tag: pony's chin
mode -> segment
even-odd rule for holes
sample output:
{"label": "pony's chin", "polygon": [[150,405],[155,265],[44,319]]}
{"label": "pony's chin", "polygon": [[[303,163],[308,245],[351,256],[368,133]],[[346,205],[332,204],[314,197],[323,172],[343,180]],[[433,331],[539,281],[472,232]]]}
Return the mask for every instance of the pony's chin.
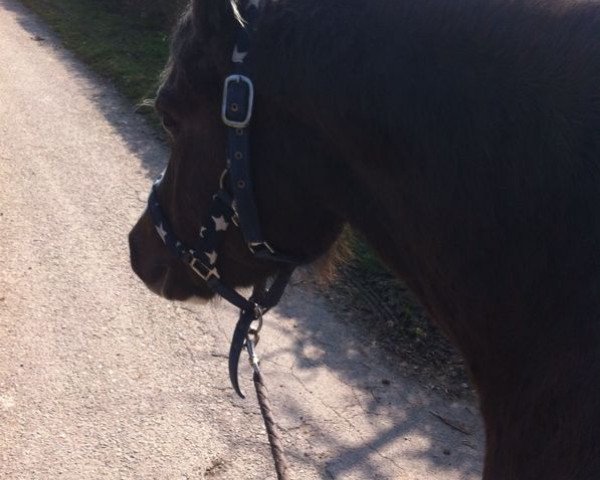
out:
{"label": "pony's chin", "polygon": [[210,299],[205,297],[201,297],[196,295],[194,295],[183,301],[185,302],[185,303],[193,305],[205,306],[206,305],[212,300]]}
{"label": "pony's chin", "polygon": [[151,288],[152,291],[161,297],[167,300],[181,302],[189,304],[201,305],[205,305],[209,303],[214,295],[206,296],[203,292],[200,293],[194,289],[190,290],[186,288],[181,288],[180,286],[171,284],[163,285],[159,290]]}
{"label": "pony's chin", "polygon": [[167,267],[161,277],[151,284],[146,283],[146,286],[153,292],[163,298],[169,300],[201,305],[205,305],[214,297],[214,293],[206,286],[200,286],[190,281],[187,276],[177,269]]}

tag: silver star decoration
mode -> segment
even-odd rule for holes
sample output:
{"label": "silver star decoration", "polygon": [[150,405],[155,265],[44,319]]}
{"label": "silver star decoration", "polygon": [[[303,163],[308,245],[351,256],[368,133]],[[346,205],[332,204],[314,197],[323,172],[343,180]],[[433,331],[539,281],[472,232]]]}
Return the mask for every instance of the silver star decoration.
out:
{"label": "silver star decoration", "polygon": [[220,277],[220,276],[217,269],[215,268],[214,268],[210,270],[209,269],[208,276],[214,276],[214,277],[219,279]]}
{"label": "silver star decoration", "polygon": [[157,232],[161,238],[164,244],[166,241],[165,239],[167,235],[167,233],[164,229],[162,222],[160,225],[155,227]]}
{"label": "silver star decoration", "polygon": [[211,252],[205,252],[205,254],[209,260],[210,264],[211,265],[215,265],[216,261],[217,261],[218,255],[215,251]]}
{"label": "silver star decoration", "polygon": [[204,234],[206,230],[206,227],[202,226],[200,230],[200,233],[199,234],[201,238],[204,238]]}
{"label": "silver star decoration", "polygon": [[240,52],[237,45],[236,45],[233,52],[232,57],[232,62],[235,63],[243,63],[248,53],[249,52]]}
{"label": "silver star decoration", "polygon": [[213,220],[215,224],[216,230],[217,231],[226,231],[228,227],[228,222],[225,220],[223,216],[219,216],[221,217],[212,217]]}

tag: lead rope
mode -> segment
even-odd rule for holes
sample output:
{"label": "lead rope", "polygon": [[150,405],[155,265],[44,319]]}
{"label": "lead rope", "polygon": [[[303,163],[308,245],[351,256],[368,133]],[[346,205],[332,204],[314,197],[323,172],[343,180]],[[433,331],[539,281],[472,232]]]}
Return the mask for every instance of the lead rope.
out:
{"label": "lead rope", "polygon": [[289,465],[285,456],[277,425],[274,419],[270,403],[268,397],[268,391],[265,385],[259,364],[259,359],[255,351],[256,340],[258,337],[256,332],[250,332],[246,339],[246,346],[249,356],[250,363],[253,369],[253,380],[259,405],[267,433],[272,455],[274,462],[278,480],[291,480],[289,473]]}

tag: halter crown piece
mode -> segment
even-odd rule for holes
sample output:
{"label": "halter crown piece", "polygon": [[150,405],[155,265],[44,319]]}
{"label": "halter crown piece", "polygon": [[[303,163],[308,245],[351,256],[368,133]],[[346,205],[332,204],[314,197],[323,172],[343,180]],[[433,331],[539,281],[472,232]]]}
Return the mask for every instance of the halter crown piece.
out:
{"label": "halter crown piece", "polygon": [[[187,247],[179,240],[160,206],[157,192],[163,176],[155,182],[148,200],[148,209],[158,233],[170,252],[187,264],[216,293],[240,309],[240,314],[231,343],[229,357],[229,371],[231,383],[237,394],[244,398],[239,386],[238,375],[239,358],[244,347],[251,347],[256,340],[262,321],[262,315],[277,304],[281,298],[296,265],[300,263],[297,259],[278,253],[265,241],[261,231],[253,190],[250,168],[249,127],[252,117],[254,98],[254,86],[249,74],[248,57],[251,36],[259,16],[260,0],[247,0],[244,11],[245,25],[238,24],[235,47],[232,56],[232,72],[224,81],[221,117],[228,130],[228,136],[226,154],[227,166],[221,178],[220,188],[214,196],[207,215],[203,222],[194,248]],[[249,249],[256,258],[273,261],[280,264],[279,270],[269,289],[265,283],[255,286],[251,297],[247,299],[221,281],[217,266],[220,249],[226,232],[231,225],[239,227]],[[254,330],[251,325],[258,321],[258,327]]]}

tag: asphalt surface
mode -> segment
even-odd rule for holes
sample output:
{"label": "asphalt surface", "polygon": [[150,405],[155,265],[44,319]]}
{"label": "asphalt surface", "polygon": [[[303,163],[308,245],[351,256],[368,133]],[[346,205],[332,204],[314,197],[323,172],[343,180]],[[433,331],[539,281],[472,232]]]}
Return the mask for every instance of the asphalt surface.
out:
{"label": "asphalt surface", "polygon": [[[269,449],[254,396],[237,400],[227,382],[226,354],[236,312],[219,302],[204,306],[169,303],[149,293],[128,268],[127,234],[143,208],[151,180],[162,167],[168,153],[130,106],[68,53],[47,29],[14,0],[0,0],[0,479],[273,479]],[[479,479],[484,442],[474,406],[447,401],[407,378],[381,351],[363,344],[361,331],[335,315],[335,307],[299,276],[275,313],[269,315],[259,348],[276,415],[280,423],[295,479]],[[243,387],[252,395],[249,369],[242,365]]]}

